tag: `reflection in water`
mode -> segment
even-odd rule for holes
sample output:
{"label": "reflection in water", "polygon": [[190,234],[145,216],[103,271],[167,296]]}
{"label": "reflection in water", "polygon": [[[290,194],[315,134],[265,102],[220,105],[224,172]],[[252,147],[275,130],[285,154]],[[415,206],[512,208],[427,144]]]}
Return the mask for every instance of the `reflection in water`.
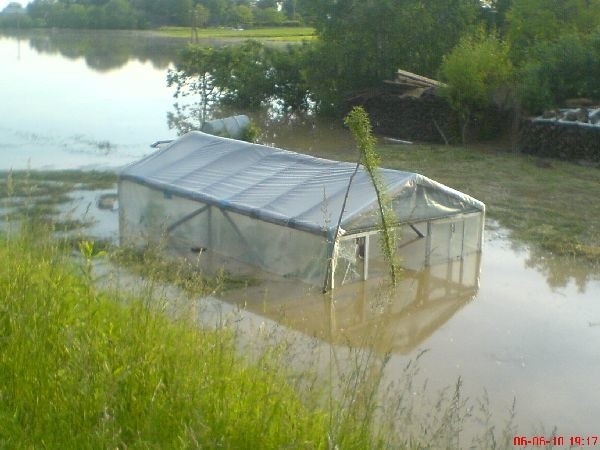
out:
{"label": "reflection in water", "polygon": [[553,254],[534,245],[526,245],[521,242],[511,240],[509,231],[500,227],[498,223],[492,220],[488,220],[486,226],[486,232],[488,236],[501,237],[509,242],[510,249],[516,254],[522,255],[524,259],[523,263],[524,267],[534,269],[544,277],[548,286],[553,292],[567,287],[572,283],[576,286],[579,293],[585,293],[588,285],[592,282],[600,280],[600,265],[595,265],[582,259],[566,256],[558,256]]}
{"label": "reflection in water", "polygon": [[98,72],[104,72],[122,67],[131,60],[136,60],[142,62],[150,62],[155,69],[166,69],[176,58],[178,53],[187,43],[185,39],[170,38],[155,35],[151,32],[131,31],[104,31],[100,30],[92,32],[82,30],[22,31],[18,32],[3,30],[2,34],[27,40],[31,48],[40,54],[58,54],[69,59],[84,59],[88,67]]}
{"label": "reflection in water", "polygon": [[369,347],[380,353],[392,353],[407,354],[420,345],[459,310],[477,295],[479,282],[480,254],[467,256],[463,261],[458,260],[424,269],[417,272],[405,270],[398,286],[393,290],[383,284],[381,279],[355,283],[343,286],[328,294],[322,294],[291,282],[273,281],[239,291],[229,292],[226,296],[227,301],[241,304],[250,311],[281,323],[305,334],[338,345],[347,345],[353,347]]}
{"label": "reflection in water", "polygon": [[569,283],[574,282],[579,292],[584,293],[589,282],[600,279],[600,267],[593,267],[589,264],[575,258],[553,256],[542,250],[531,247],[525,263],[525,267],[537,269],[546,279],[548,286],[552,289],[565,288]]}

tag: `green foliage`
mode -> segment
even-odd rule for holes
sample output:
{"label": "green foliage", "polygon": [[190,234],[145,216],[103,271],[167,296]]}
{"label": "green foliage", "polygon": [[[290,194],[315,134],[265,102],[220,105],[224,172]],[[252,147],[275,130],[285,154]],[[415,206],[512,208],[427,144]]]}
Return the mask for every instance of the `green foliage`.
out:
{"label": "green foliage", "polygon": [[[206,331],[183,319],[172,321],[145,302],[128,299],[114,299],[96,291],[89,281],[78,276],[68,256],[47,240],[25,235],[0,244],[0,416],[0,446],[7,448],[186,448],[206,447],[243,448],[326,447],[327,424],[325,411],[307,406],[287,383],[274,353],[267,353],[255,364],[237,357],[231,333],[226,330]],[[345,437],[358,448],[367,448],[370,442],[356,433]]]}
{"label": "green foliage", "polygon": [[503,35],[506,29],[507,14],[512,6],[513,0],[487,0],[488,7],[482,8],[482,15],[489,28],[495,30]]}
{"label": "green foliage", "polygon": [[315,89],[316,97],[321,101],[323,110],[335,110],[343,100],[357,90],[380,85],[383,80],[393,78],[397,69],[401,68],[428,76],[434,76],[444,55],[457,43],[460,37],[476,20],[479,2],[472,0],[433,0],[423,1],[411,0],[402,2],[391,0],[364,2],[356,0],[343,0],[335,2],[326,2],[314,6],[321,19],[317,21],[317,28],[320,39],[311,61],[310,86]]}
{"label": "green foliage", "polygon": [[[262,0],[256,3],[245,0],[102,0],[98,1],[80,0],[34,0],[27,8],[29,16],[39,26],[69,28],[142,28],[148,25],[170,25],[202,27],[207,26],[222,26],[249,27],[255,24],[281,26],[286,19],[300,20],[293,3],[287,7],[286,14],[278,11],[276,2],[269,0]],[[0,25],[10,20],[1,18]],[[30,23],[30,21],[23,20],[24,26]]]}
{"label": "green foliage", "polygon": [[354,107],[344,120],[344,123],[350,128],[360,154],[360,160],[370,177],[377,196],[381,222],[381,245],[383,254],[388,263],[390,272],[390,279],[395,286],[398,277],[399,267],[395,255],[395,247],[396,249],[394,227],[396,222],[390,199],[387,197],[385,184],[379,173],[380,159],[375,147],[376,142],[373,136],[371,124],[367,112],[361,107]]}
{"label": "green foliage", "polygon": [[543,42],[530,49],[528,61],[520,69],[518,90],[524,107],[529,111],[535,113],[554,107],[561,106],[566,99],[586,97],[594,99],[600,99],[600,80],[598,76],[600,72],[600,31],[590,36],[582,36],[575,34],[565,34],[553,42]]}
{"label": "green foliage", "polygon": [[275,26],[283,24],[285,16],[274,7],[270,7],[268,8],[255,8],[253,11],[255,23],[260,26]]}
{"label": "green foliage", "polygon": [[167,85],[176,87],[175,98],[190,96],[198,101],[194,104],[176,106],[176,113],[170,116],[171,125],[183,131],[199,127],[209,116],[212,110],[219,105],[233,105],[245,108],[257,108],[273,100],[280,101],[284,109],[306,109],[309,103],[308,89],[304,81],[302,70],[306,50],[305,46],[290,46],[283,50],[268,47],[256,41],[247,41],[240,45],[211,48],[190,45],[182,54],[175,70],[169,72]]}
{"label": "green foliage", "polygon": [[251,121],[249,126],[248,127],[244,132],[242,139],[243,140],[247,142],[254,143],[256,143],[262,131],[256,124],[254,121]]}
{"label": "green foliage", "polygon": [[210,17],[210,12],[207,7],[201,4],[199,4],[194,7],[193,12],[193,18],[192,25],[200,27],[204,27],[209,23]]}
{"label": "green foliage", "polygon": [[39,21],[39,25],[50,27],[83,29],[81,28],[131,29],[143,27],[144,23],[142,15],[132,4],[129,0],[111,0],[99,3],[77,2],[51,2],[44,0],[36,0],[28,5],[27,9],[30,17],[35,20]]}
{"label": "green foliage", "polygon": [[36,26],[35,22],[32,18],[27,15],[21,14],[10,14],[4,15],[0,14],[0,28],[28,29]]}
{"label": "green foliage", "polygon": [[494,102],[494,96],[502,90],[507,91],[512,81],[513,68],[509,58],[509,48],[495,34],[487,35],[480,29],[477,34],[464,37],[444,60],[440,70],[442,78],[448,85],[441,92],[447,98],[451,105],[460,115],[465,126],[475,113],[490,107]]}
{"label": "green foliage", "polygon": [[586,35],[598,30],[600,23],[600,0],[513,0],[511,8],[507,16],[508,25],[506,35],[511,47],[511,53],[514,63],[519,64],[526,62],[532,51],[534,54],[536,45],[558,41],[563,34],[573,34]]}
{"label": "green foliage", "polygon": [[220,89],[221,101],[228,104],[236,104],[244,107],[257,108],[270,96],[274,86],[273,77],[270,73],[270,66],[272,51],[256,41],[247,41],[240,46],[228,46],[216,49],[211,54],[211,61],[206,65],[212,67],[209,71],[215,85]]}
{"label": "green foliage", "polygon": [[254,21],[254,16],[252,10],[249,6],[243,5],[236,5],[229,10],[229,14],[230,22],[239,26],[247,27],[253,25]]}

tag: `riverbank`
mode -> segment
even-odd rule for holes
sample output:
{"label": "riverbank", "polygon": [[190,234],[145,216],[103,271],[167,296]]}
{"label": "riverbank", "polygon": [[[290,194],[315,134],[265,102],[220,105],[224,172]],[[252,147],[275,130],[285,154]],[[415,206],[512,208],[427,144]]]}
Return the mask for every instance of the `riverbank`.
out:
{"label": "riverbank", "polygon": [[[230,39],[234,40],[253,39],[261,41],[272,41],[299,42],[307,40],[312,40],[316,38],[315,29],[311,27],[271,27],[261,28],[239,29],[223,27],[212,27],[208,28],[197,28],[194,33],[194,38],[201,39]],[[189,27],[161,27],[155,32],[160,35],[168,37],[174,37],[192,39],[192,29]]]}

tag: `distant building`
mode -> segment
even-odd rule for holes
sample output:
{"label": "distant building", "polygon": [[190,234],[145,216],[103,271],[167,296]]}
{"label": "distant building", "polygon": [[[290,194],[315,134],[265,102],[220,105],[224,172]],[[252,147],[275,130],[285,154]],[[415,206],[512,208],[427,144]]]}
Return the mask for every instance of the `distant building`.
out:
{"label": "distant building", "polygon": [[0,15],[11,15],[24,14],[27,12],[26,11],[20,3],[16,2],[10,2],[0,13]]}

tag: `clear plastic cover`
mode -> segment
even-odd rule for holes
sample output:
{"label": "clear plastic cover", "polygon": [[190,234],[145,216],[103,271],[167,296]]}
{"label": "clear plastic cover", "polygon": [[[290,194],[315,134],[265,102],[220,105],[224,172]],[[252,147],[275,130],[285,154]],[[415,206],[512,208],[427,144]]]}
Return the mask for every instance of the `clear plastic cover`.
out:
{"label": "clear plastic cover", "polygon": [[[123,244],[139,246],[164,244],[184,252],[209,251],[281,276],[299,279],[317,285],[328,284],[327,268],[331,258],[335,259],[334,284],[339,285],[387,273],[377,234],[368,235],[378,229],[380,219],[376,193],[367,172],[354,164],[327,160],[197,132],[191,132],[153,154],[129,166],[121,173],[119,193],[121,239]],[[473,198],[414,173],[382,169],[381,174],[395,215],[398,252],[402,266],[414,270],[445,261],[463,258],[467,254],[481,250],[482,229],[485,206]],[[331,242],[340,217],[341,231],[337,246]]]}

